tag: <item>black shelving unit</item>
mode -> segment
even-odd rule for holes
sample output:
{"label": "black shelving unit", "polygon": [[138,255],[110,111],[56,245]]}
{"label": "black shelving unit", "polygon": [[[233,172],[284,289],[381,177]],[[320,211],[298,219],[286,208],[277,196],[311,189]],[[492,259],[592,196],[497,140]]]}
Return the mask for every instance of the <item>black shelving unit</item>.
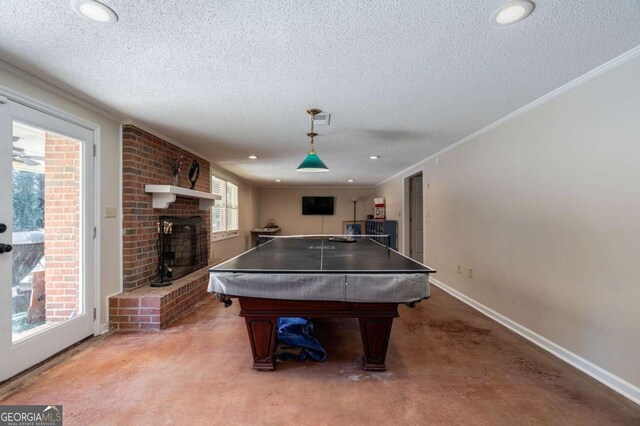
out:
{"label": "black shelving unit", "polygon": [[393,220],[366,220],[366,235],[389,235],[390,242],[388,242],[387,237],[377,237],[371,238],[385,245],[389,244],[392,249],[397,250],[397,221]]}

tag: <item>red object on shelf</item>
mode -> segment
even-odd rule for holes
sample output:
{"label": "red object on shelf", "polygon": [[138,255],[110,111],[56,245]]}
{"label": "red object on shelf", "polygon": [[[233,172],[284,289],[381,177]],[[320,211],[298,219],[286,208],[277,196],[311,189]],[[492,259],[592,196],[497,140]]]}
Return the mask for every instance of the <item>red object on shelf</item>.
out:
{"label": "red object on shelf", "polygon": [[374,198],[374,219],[385,219],[385,202],[384,198]]}

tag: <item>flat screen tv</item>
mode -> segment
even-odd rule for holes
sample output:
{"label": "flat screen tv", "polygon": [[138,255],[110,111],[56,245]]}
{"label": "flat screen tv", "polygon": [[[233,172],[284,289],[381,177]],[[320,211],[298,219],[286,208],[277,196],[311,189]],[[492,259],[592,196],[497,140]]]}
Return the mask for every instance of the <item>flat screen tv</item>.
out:
{"label": "flat screen tv", "polygon": [[312,197],[306,196],[302,196],[302,215],[334,215],[334,197],[318,197],[316,196]]}

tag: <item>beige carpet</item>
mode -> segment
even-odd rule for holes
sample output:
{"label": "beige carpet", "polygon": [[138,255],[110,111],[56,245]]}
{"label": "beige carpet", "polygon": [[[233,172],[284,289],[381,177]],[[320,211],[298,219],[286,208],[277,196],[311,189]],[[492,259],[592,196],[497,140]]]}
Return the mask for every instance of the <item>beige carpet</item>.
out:
{"label": "beige carpet", "polygon": [[411,309],[402,306],[392,329],[386,373],[368,373],[360,369],[361,344],[357,320],[316,320],[317,336],[329,354],[327,362],[279,362],[274,372],[258,372],[251,369],[251,357],[244,321],[238,315],[238,303],[227,309],[213,298],[209,298],[188,315],[162,332],[118,334],[87,342],[63,356],[41,372],[28,377],[21,386],[3,397],[1,404],[63,404],[65,425],[189,424],[358,425],[473,424],[552,424],[567,425],[640,424],[640,407],[474,311],[438,289],[434,289],[432,298]]}

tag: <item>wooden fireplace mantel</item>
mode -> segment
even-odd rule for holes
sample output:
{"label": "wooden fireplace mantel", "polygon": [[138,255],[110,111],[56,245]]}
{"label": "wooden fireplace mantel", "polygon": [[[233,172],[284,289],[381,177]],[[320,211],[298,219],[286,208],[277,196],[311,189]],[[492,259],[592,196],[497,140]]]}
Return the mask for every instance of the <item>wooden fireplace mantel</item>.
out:
{"label": "wooden fireplace mantel", "polygon": [[168,208],[170,204],[176,201],[177,196],[199,199],[199,210],[205,210],[214,205],[215,200],[221,200],[221,196],[215,194],[183,188],[171,185],[145,185],[145,192],[152,194],[153,198],[152,202],[153,208],[160,209],[164,209]]}

